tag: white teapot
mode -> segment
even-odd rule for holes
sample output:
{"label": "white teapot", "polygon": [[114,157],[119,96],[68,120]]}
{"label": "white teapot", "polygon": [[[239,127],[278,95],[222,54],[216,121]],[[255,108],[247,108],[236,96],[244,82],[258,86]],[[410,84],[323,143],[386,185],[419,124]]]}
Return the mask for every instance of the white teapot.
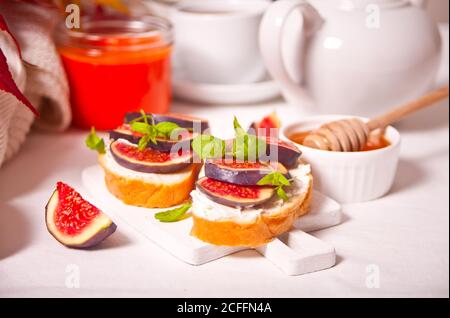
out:
{"label": "white teapot", "polygon": [[260,45],[263,58],[267,68],[274,79],[279,82],[284,96],[288,102],[299,105],[303,111],[311,112],[345,114],[368,116],[381,113],[389,108],[419,96],[428,90],[433,83],[440,62],[441,48],[441,39],[437,27],[423,8],[423,0],[312,0],[308,2],[299,0],[282,0],[274,3],[267,10],[260,26]]}

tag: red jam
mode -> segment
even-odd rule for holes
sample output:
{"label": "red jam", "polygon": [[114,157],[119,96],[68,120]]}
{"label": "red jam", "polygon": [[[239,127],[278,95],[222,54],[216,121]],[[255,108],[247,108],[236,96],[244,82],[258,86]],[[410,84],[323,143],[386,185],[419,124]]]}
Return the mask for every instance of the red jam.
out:
{"label": "red jam", "polygon": [[218,181],[213,179],[207,178],[200,184],[207,190],[220,195],[226,195],[235,197],[240,198],[250,199],[254,199],[258,198],[260,190],[258,186],[242,186],[224,182]]}
{"label": "red jam", "polygon": [[244,161],[242,162],[234,160],[232,162],[230,161],[221,161],[220,164],[221,165],[225,167],[228,167],[236,169],[257,169],[265,167],[262,163],[258,162],[252,162]]}
{"label": "red jam", "polygon": [[142,109],[147,112],[158,113],[166,113],[169,109],[171,98],[171,65],[170,60],[172,48],[172,28],[169,22],[163,19],[150,16],[145,16],[137,18],[129,17],[111,17],[105,16],[92,18],[85,16],[80,29],[67,29],[62,22],[56,33],[56,43],[68,80],[70,88],[70,98],[74,125],[83,128],[94,126],[99,130],[112,129],[120,124],[124,115],[128,112],[135,111]]}
{"label": "red jam", "polygon": [[78,234],[98,216],[101,212],[100,210],[82,198],[80,194],[71,187],[59,181],[57,184],[58,197],[59,199],[57,208],[54,215],[54,221],[58,231],[71,236]]}
{"label": "red jam", "polygon": [[145,162],[161,163],[169,161],[171,159],[170,154],[171,153],[158,151],[151,148],[146,148],[143,150],[139,150],[138,147],[124,143],[119,142],[115,144],[115,148],[120,154],[129,158],[134,159],[138,161]]}

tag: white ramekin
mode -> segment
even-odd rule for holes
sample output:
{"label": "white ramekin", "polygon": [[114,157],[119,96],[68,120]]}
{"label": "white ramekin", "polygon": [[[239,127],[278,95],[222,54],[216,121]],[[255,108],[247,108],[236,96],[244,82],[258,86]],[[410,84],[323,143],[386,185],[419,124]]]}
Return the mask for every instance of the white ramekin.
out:
{"label": "white ramekin", "polygon": [[[302,159],[311,164],[315,188],[325,194],[342,203],[349,203],[369,201],[380,197],[386,194],[390,189],[393,183],[396,173],[400,149],[400,133],[394,128],[389,126],[386,131],[385,135],[391,143],[390,146],[377,150],[362,152],[335,152],[319,150],[307,147],[297,144],[302,152]],[[291,124],[282,130],[282,137],[286,139],[294,132],[307,131],[318,127],[322,124],[332,121],[355,116],[328,115],[321,116],[307,117],[301,121]]]}

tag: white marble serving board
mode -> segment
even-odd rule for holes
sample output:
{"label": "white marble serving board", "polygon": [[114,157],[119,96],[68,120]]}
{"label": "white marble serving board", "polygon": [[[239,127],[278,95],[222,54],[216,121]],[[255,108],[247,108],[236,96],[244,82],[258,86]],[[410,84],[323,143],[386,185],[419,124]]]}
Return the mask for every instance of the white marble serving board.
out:
{"label": "white marble serving board", "polygon": [[[192,218],[172,223],[162,223],[154,218],[154,214],[165,209],[150,209],[131,206],[125,204],[111,194],[107,189],[104,183],[104,174],[100,166],[92,166],[83,170],[82,175],[83,183],[96,205],[113,218],[120,218],[140,233],[182,261],[194,265],[200,265],[245,249],[240,247],[225,247],[212,245],[199,240],[189,234],[192,226]],[[298,219],[294,229],[269,243],[255,249],[263,255],[288,275],[299,275],[332,267],[335,263],[335,251],[331,245],[318,239],[311,235],[306,233],[336,225],[341,222],[341,216],[340,205],[336,202],[314,190],[313,201],[310,213]]]}

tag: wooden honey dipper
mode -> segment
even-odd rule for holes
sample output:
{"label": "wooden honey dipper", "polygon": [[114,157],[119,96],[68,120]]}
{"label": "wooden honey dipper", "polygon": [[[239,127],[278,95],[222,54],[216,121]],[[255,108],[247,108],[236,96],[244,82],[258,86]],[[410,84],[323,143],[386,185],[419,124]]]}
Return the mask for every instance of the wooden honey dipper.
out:
{"label": "wooden honey dipper", "polygon": [[449,87],[446,86],[425,95],[419,98],[371,120],[366,123],[357,118],[353,118],[335,121],[323,125],[319,128],[313,131],[305,137],[302,144],[308,147],[324,150],[343,152],[358,151],[362,150],[369,138],[370,132],[377,129],[383,129],[389,125],[402,119],[406,116],[412,113],[432,105],[436,102],[449,96]]}

